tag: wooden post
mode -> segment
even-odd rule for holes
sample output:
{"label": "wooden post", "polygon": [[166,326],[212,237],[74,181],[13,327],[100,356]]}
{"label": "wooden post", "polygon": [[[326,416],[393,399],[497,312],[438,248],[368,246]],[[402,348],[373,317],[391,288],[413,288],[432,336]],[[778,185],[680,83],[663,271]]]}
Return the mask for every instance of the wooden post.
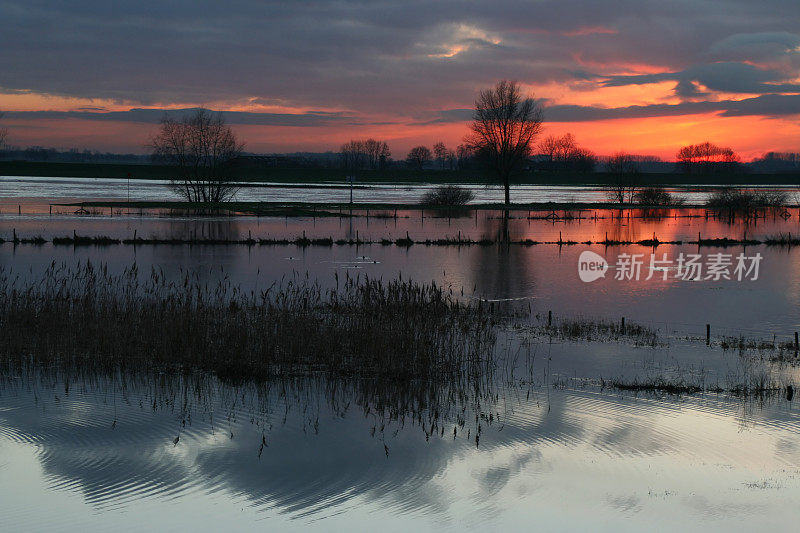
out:
{"label": "wooden post", "polygon": [[548,312],[548,326],[549,328],[552,324],[552,312],[550,309]]}
{"label": "wooden post", "polygon": [[706,324],[706,344],[709,345],[710,345],[710,324]]}
{"label": "wooden post", "polygon": [[625,334],[625,319],[623,316],[621,319],[621,330],[622,334]]}
{"label": "wooden post", "polygon": [[21,205],[18,204],[18,215],[21,215]]}
{"label": "wooden post", "polygon": [[796,355],[799,349],[800,351],[800,345],[798,337],[798,332],[795,332],[794,337],[795,335],[795,351]]}

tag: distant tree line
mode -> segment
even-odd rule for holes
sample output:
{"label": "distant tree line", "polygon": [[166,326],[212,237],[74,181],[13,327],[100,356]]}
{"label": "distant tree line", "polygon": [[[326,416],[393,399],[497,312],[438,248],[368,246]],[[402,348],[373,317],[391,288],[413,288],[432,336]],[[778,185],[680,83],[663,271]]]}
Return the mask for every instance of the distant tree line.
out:
{"label": "distant tree line", "polygon": [[23,148],[10,146],[0,147],[0,159],[7,160],[42,162],[87,163],[125,163],[144,164],[150,162],[150,156],[141,154],[126,154],[103,152],[93,150],[72,148],[64,150],[50,147],[32,146]]}
{"label": "distant tree line", "polygon": [[442,170],[460,170],[477,167],[477,161],[478,155],[473,148],[465,144],[460,144],[454,149],[447,148],[445,144],[441,141],[434,144],[432,150],[426,146],[420,145],[412,148],[406,157],[405,163],[408,167],[420,170],[427,168]]}
{"label": "distant tree line", "polygon": [[541,170],[560,172],[569,171],[576,172],[593,172],[598,160],[594,153],[577,145],[574,135],[569,132],[561,136],[550,135],[538,144],[538,149],[540,156],[537,161],[536,167]]}
{"label": "distant tree line", "polygon": [[760,158],[754,160],[750,165],[753,170],[759,172],[793,172],[800,171],[800,153],[788,152],[781,153],[777,152],[768,152]]}
{"label": "distant tree line", "polygon": [[[5,142],[7,138],[8,132],[6,128],[0,127],[0,150],[2,150],[5,144]],[[2,119],[4,115],[4,113],[0,112],[0,119]]]}
{"label": "distant tree line", "polygon": [[385,141],[370,138],[365,140],[351,140],[340,147],[340,160],[343,168],[349,170],[376,170],[386,168],[389,164],[391,160],[391,154],[388,145]]}
{"label": "distant tree line", "polygon": [[685,146],[679,150],[676,157],[678,169],[689,174],[704,174],[722,172],[731,172],[739,169],[741,162],[741,158],[731,148],[718,146],[709,142],[703,142],[703,143]]}

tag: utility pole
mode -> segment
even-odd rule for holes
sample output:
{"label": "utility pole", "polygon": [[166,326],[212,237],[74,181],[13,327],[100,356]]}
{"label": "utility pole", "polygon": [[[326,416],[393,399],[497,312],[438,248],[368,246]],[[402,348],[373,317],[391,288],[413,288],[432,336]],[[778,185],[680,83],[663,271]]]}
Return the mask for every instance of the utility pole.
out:
{"label": "utility pole", "polygon": [[351,176],[347,176],[347,180],[350,184],[350,204],[352,207],[353,201],[353,184],[355,180],[355,176],[349,175]]}

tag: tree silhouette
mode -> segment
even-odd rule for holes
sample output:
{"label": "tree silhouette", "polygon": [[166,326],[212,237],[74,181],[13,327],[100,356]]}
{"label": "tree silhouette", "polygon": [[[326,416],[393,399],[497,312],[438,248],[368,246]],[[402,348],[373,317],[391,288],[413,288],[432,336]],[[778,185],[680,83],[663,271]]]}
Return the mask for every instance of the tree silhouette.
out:
{"label": "tree silhouette", "polygon": [[[0,150],[2,149],[5,143],[8,133],[7,129],[0,127]],[[2,119],[4,115],[4,113],[0,112],[0,119]]]}
{"label": "tree silhouette", "polygon": [[407,162],[418,170],[422,170],[425,165],[432,160],[432,153],[430,149],[425,146],[420,145],[411,149],[407,157]]}
{"label": "tree silhouette", "polygon": [[502,79],[495,87],[481,91],[475,103],[471,132],[465,140],[473,149],[486,157],[489,166],[504,185],[505,191],[505,203],[510,205],[510,178],[513,172],[519,170],[530,154],[532,143],[540,131],[543,119],[543,112],[540,104],[531,97],[523,97],[519,83]]}
{"label": "tree silhouette", "polygon": [[230,127],[226,125],[221,114],[211,112],[205,109],[197,109],[194,113],[179,120],[166,116],[162,119],[159,131],[151,141],[154,158],[175,166],[178,176],[171,181],[171,188],[189,202],[213,203],[225,201],[232,198],[237,189],[234,183],[236,172],[235,160],[241,155],[244,145],[238,141]]}

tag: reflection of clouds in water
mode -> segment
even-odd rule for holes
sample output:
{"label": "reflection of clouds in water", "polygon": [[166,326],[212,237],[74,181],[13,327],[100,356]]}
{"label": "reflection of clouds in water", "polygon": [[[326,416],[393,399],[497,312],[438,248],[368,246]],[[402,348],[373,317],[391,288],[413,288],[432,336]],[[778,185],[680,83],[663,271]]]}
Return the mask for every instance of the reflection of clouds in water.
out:
{"label": "reflection of clouds in water", "polygon": [[491,466],[481,471],[475,472],[475,477],[479,484],[480,490],[480,497],[490,497],[495,495],[504,488],[511,478],[519,475],[532,461],[539,463],[543,460],[541,452],[533,448],[529,448],[518,451],[511,450],[510,457],[504,457],[503,450],[495,450],[493,454],[501,465]]}
{"label": "reflection of clouds in water", "polygon": [[[116,507],[144,497],[187,497],[196,492],[224,492],[260,507],[272,508],[301,517],[361,499],[386,501],[386,506],[446,513],[446,494],[437,494],[434,486],[426,486],[445,466],[449,453],[472,445],[463,439],[432,437],[428,442],[412,420],[387,425],[385,441],[378,432],[373,438],[370,428],[377,423],[374,417],[355,410],[342,411],[312,402],[291,407],[284,422],[280,397],[270,399],[272,415],[267,418],[245,406],[231,408],[218,403],[201,410],[184,412],[173,403],[150,399],[146,390],[127,390],[125,401],[113,394],[92,392],[64,394],[56,391],[38,391],[41,406],[35,407],[31,393],[19,389],[15,395],[3,395],[6,401],[13,399],[14,407],[2,414],[4,427],[12,428],[17,441],[41,446],[39,457],[50,488],[80,492],[88,503],[103,509]],[[92,417],[75,417],[74,412],[92,411]],[[262,434],[268,444],[259,457]],[[172,443],[176,435],[181,436],[176,446]]]}
{"label": "reflection of clouds in water", "polygon": [[[408,414],[394,421],[382,419],[363,401],[347,394],[327,395],[325,387],[298,384],[287,394],[275,387],[261,392],[209,382],[199,389],[159,379],[115,387],[98,379],[73,384],[68,395],[57,381],[46,387],[6,382],[0,389],[0,440],[12,445],[36,446],[47,485],[52,489],[81,494],[84,501],[100,510],[123,508],[145,499],[182,499],[213,495],[223,501],[310,520],[356,510],[366,505],[392,515],[428,516],[450,526],[474,514],[484,519],[502,520],[508,510],[547,514],[554,501],[561,510],[592,506],[599,512],[648,517],[654,498],[643,499],[642,487],[678,484],[676,497],[666,503],[714,519],[769,511],[769,503],[743,501],[747,495],[724,490],[751,480],[754,457],[765,471],[778,471],[797,462],[799,452],[791,437],[799,427],[797,415],[781,406],[763,407],[751,431],[739,431],[736,402],[692,400],[669,402],[567,390],[542,391],[529,400],[510,389],[498,390],[498,401],[490,405],[496,421],[488,425],[482,416],[480,447],[474,446],[475,427],[469,422],[454,441],[452,420],[432,431],[428,417]],[[798,484],[788,481],[783,489],[794,495]],[[385,422],[385,432],[371,432]],[[267,443],[259,457],[262,438]],[[0,494],[11,487],[0,484]]]}
{"label": "reflection of clouds in water", "polygon": [[608,505],[621,512],[626,513],[633,513],[641,511],[642,509],[640,498],[634,495],[628,496],[608,496],[607,501]]}

